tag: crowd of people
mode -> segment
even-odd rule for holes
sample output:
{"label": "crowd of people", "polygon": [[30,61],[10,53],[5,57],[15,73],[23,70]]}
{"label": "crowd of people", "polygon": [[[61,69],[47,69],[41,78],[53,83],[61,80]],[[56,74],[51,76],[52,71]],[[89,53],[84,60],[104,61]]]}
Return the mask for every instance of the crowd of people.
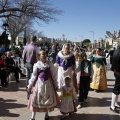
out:
{"label": "crowd of people", "polygon": [[[25,46],[22,53],[22,58],[24,62],[27,72],[26,76],[22,72],[19,66],[17,65],[19,60],[15,60],[16,54],[14,50],[11,57],[11,51],[7,51],[5,55],[1,50],[0,59],[0,73],[1,85],[6,87],[7,83],[5,76],[7,77],[7,75],[3,75],[3,73],[6,74],[7,69],[15,74],[16,82],[20,83],[18,74],[20,73],[23,77],[26,77],[26,85],[27,95],[27,99],[29,99],[28,105],[28,109],[32,110],[32,114],[30,120],[35,120],[36,112],[45,112],[45,120],[49,120],[49,112],[53,111],[55,107],[59,109],[62,115],[61,120],[64,120],[66,115],[71,115],[79,109],[85,106],[83,104],[88,102],[88,96],[90,88],[97,92],[104,92],[107,88],[106,67],[107,63],[106,60],[106,56],[102,54],[102,49],[100,48],[93,49],[91,48],[87,49],[86,47],[83,48],[79,46],[74,46],[69,43],[65,43],[62,47],[57,44],[52,44],[50,49],[46,51],[45,47],[40,49],[37,45],[37,37],[33,36],[31,43]],[[116,80],[112,95],[112,100],[110,110],[117,113],[120,113],[120,107],[117,102],[118,102],[118,96],[120,93],[120,82],[119,77],[120,77],[119,73],[120,69],[118,63],[119,65],[120,56],[118,56],[118,52],[114,52],[117,53],[111,57],[116,63],[116,65],[112,65],[111,70],[113,70]]]}
{"label": "crowd of people", "polygon": [[26,77],[27,76],[23,74],[21,69],[20,66],[20,58],[18,52],[15,50],[6,49],[4,48],[3,50],[3,45],[0,50],[0,73],[1,85],[2,87],[6,87],[9,83],[9,80],[8,82],[7,77],[11,74],[9,73],[13,73],[16,81],[18,83],[20,83],[19,78],[19,73],[22,77]]}

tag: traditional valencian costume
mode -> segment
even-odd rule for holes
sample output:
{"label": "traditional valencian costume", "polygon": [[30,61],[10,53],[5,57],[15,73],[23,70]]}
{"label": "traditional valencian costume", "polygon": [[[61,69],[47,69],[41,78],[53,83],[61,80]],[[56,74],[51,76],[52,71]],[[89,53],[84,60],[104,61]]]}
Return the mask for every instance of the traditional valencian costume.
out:
{"label": "traditional valencian costume", "polygon": [[92,57],[91,61],[93,64],[93,73],[94,71],[93,76],[92,83],[90,85],[91,88],[97,90],[106,90],[107,88],[106,72],[105,68],[106,70],[106,66],[104,65],[107,65],[105,57],[101,56],[95,56],[93,57]]}
{"label": "traditional valencian costume", "polygon": [[74,103],[73,100],[77,100],[77,95],[73,86],[72,85],[68,87],[64,85],[64,86],[61,87],[59,91],[60,91],[62,96],[61,99],[60,111],[62,114],[66,114],[74,112],[76,112],[76,108]]}
{"label": "traditional valencian costume", "polygon": [[[59,87],[63,86],[65,83],[64,79],[66,75],[67,76],[70,76],[72,78],[72,73],[71,73],[73,69],[73,66],[75,66],[75,58],[73,53],[71,51],[69,55],[63,55],[63,51],[62,50],[60,51],[59,52],[56,57],[56,60],[55,67],[59,68],[58,69],[58,81]],[[73,80],[72,79],[72,84],[73,84]]]}
{"label": "traditional valencian costume", "polygon": [[[35,83],[35,87],[34,87],[31,95],[30,98],[28,106],[28,109],[32,110],[34,112],[46,112],[47,110],[52,111],[53,111],[56,106],[58,105],[58,101],[57,96],[55,90],[55,88],[58,88],[57,77],[56,71],[53,64],[48,61],[45,63],[44,63],[40,61],[39,61],[34,65],[33,69],[33,73],[31,79],[30,78],[28,88],[31,88]],[[35,82],[36,80],[36,84]]]}

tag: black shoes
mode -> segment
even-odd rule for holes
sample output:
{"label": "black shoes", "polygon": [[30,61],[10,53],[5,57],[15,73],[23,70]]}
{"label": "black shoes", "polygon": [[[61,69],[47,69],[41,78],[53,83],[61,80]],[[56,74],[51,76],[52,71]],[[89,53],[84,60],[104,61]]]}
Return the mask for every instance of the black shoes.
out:
{"label": "black shoes", "polygon": [[22,73],[21,72],[21,77],[26,77],[26,75]]}
{"label": "black shoes", "polygon": [[61,117],[61,120],[65,120],[65,117]]}
{"label": "black shoes", "polygon": [[29,101],[30,96],[31,95],[27,94],[27,98]]}
{"label": "black shoes", "polygon": [[36,120],[31,118],[30,118],[29,120]]}
{"label": "black shoes", "polygon": [[79,103],[77,107],[77,109],[79,109],[83,107],[83,103]]}
{"label": "black shoes", "polygon": [[18,80],[15,81],[18,83],[20,83],[20,81]]}
{"label": "black shoes", "polygon": [[7,84],[1,84],[2,87],[7,87]]}
{"label": "black shoes", "polygon": [[120,106],[115,106],[115,108],[120,110]]}
{"label": "black shoes", "polygon": [[113,110],[110,106],[110,110],[114,112],[115,113],[120,113],[120,111],[116,109],[116,106]]}
{"label": "black shoes", "polygon": [[73,113],[69,113],[69,116],[73,115],[71,114]]}
{"label": "black shoes", "polygon": [[5,85],[8,85],[10,83],[6,82],[5,81]]}
{"label": "black shoes", "polygon": [[32,92],[28,92],[27,90],[27,99],[29,100],[31,93]]}
{"label": "black shoes", "polygon": [[3,83],[1,83],[2,88],[3,87],[7,87],[8,86],[8,82],[6,81]]}
{"label": "black shoes", "polygon": [[45,115],[45,120],[49,120],[49,116],[47,115]]}

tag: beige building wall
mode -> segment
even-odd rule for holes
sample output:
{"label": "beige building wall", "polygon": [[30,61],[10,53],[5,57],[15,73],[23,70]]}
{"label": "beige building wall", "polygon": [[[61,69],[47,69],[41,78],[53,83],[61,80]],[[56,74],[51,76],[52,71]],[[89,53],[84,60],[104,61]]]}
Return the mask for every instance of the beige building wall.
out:
{"label": "beige building wall", "polygon": [[110,43],[108,44],[111,45],[113,44],[113,40],[111,39],[106,39],[106,43]]}

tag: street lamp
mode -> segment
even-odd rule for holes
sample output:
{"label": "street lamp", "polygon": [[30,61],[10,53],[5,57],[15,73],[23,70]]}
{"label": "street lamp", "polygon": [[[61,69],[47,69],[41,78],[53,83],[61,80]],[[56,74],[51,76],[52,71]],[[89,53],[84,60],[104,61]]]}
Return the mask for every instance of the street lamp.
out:
{"label": "street lamp", "polygon": [[7,36],[10,34],[6,34],[7,28],[9,25],[7,23],[3,23],[3,26],[2,24],[4,31],[2,34],[3,34],[5,38],[4,37],[5,41],[5,45],[7,42]]}
{"label": "street lamp", "polygon": [[79,35],[82,39],[80,45],[81,43],[81,48],[83,45],[82,44],[83,40],[83,36]]}
{"label": "street lamp", "polygon": [[95,39],[95,49],[96,47],[97,39],[96,41]]}
{"label": "street lamp", "polygon": [[93,43],[94,41],[94,31],[90,31],[93,35]]}
{"label": "street lamp", "polygon": [[4,24],[2,25],[5,31],[7,31],[7,27],[10,26],[6,23],[2,23]]}
{"label": "street lamp", "polygon": [[62,37],[63,37],[63,41],[65,41],[65,34],[63,34]]}
{"label": "street lamp", "polygon": [[93,39],[92,44],[93,46],[94,40],[94,31],[90,31],[93,35]]}

